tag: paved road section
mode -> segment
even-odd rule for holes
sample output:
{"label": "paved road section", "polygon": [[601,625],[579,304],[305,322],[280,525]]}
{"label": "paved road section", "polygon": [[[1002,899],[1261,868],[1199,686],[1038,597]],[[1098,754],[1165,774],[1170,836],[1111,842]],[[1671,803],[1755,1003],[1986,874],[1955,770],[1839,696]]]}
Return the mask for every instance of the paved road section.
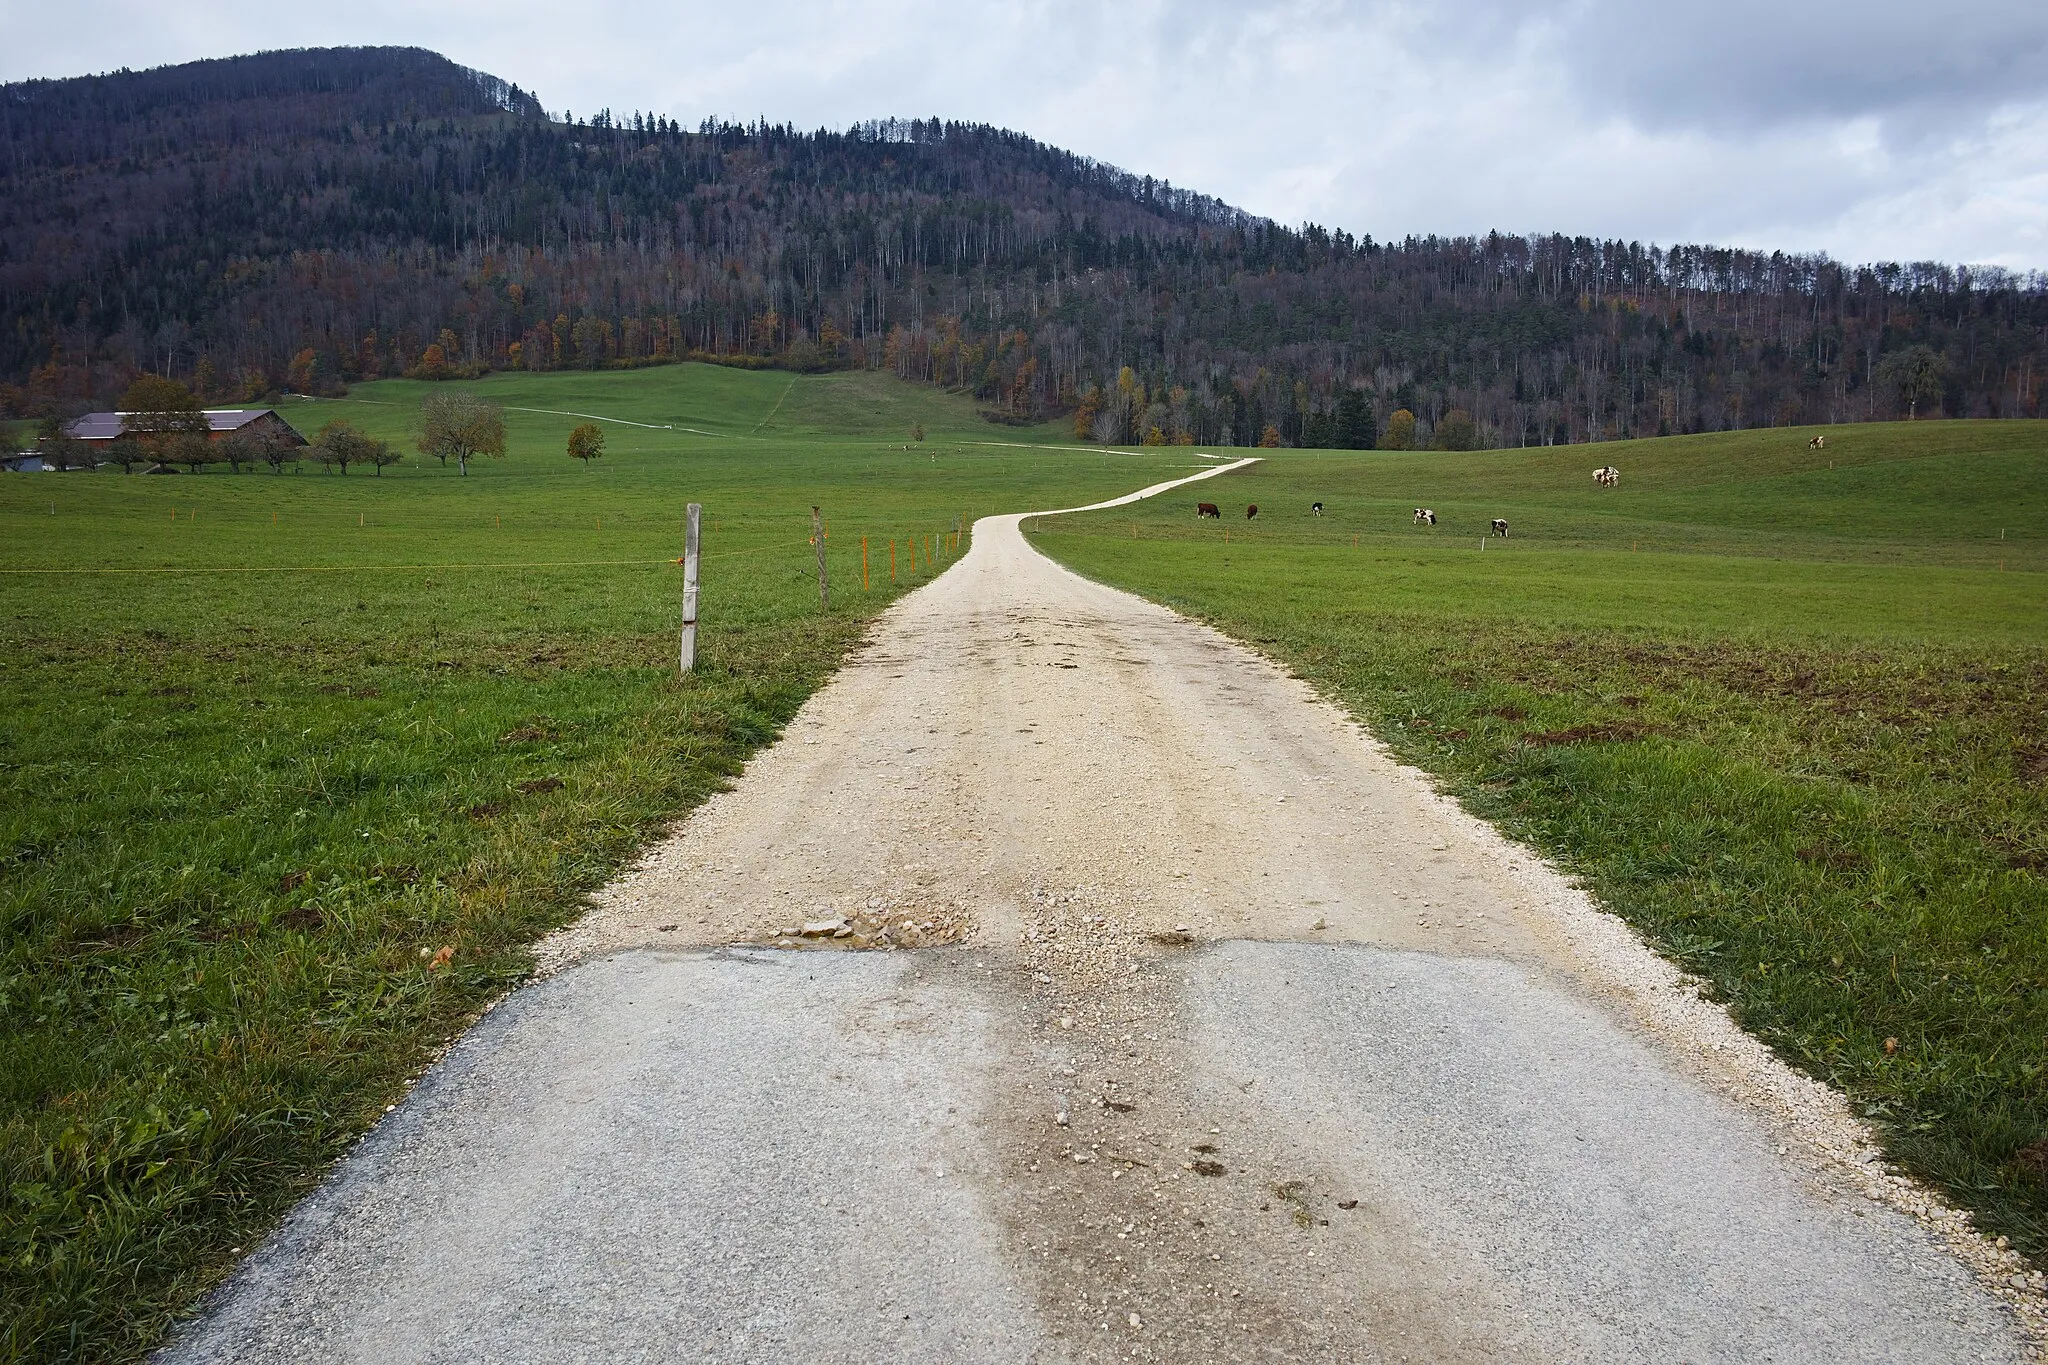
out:
{"label": "paved road section", "polygon": [[1297,681],[1205,628],[1057,569],[1011,517],[984,520],[964,561],[898,606],[778,743],[542,951],[549,978],[515,995],[463,1041],[162,1354],[165,1361],[449,1362],[2016,1361],[2028,1358],[2015,1318],[1925,1227],[1866,1194],[1886,1187],[1837,1100],[1785,1072],[1555,875],[1443,801]]}

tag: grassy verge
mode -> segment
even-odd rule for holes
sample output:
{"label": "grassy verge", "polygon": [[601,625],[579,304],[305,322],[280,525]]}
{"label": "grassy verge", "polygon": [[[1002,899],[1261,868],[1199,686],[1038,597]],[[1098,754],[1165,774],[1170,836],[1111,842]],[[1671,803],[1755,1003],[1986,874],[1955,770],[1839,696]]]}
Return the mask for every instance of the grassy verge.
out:
{"label": "grassy verge", "polygon": [[[0,1033],[0,1361],[132,1361],[368,1126],[447,1036],[528,970],[528,949],[653,833],[726,780],[785,724],[881,607],[947,563],[945,533],[962,514],[1068,503],[1151,483],[1184,458],[997,448],[963,404],[863,375],[801,380],[687,366],[614,375],[495,379],[475,386],[513,406],[615,415],[607,456],[587,470],[562,453],[574,416],[511,412],[512,452],[464,477],[418,462],[367,474],[32,475],[0,477],[0,686]],[[674,677],[678,521],[689,500],[706,504],[705,584],[699,672]],[[310,409],[403,440],[425,385],[388,383]],[[813,502],[826,511],[833,609],[820,612],[808,521]]]}
{"label": "grassy verge", "polygon": [[[1877,1126],[1893,1155],[2038,1257],[2048,1252],[2048,588],[2040,537],[2013,534],[2048,508],[2048,439],[2038,425],[1831,430],[1830,442],[1863,457],[1851,496],[1814,469],[1802,433],[1775,433],[1777,461],[1753,450],[1765,435],[1602,446],[1634,498],[1599,500],[1584,450],[1429,457],[1288,455],[1209,489],[1262,507],[1258,522],[1197,526],[1186,504],[1129,512],[1047,521],[1036,543],[1077,569],[1204,618],[1292,666],[1476,811],[1558,860],[1667,954],[1703,977],[1745,1024],[1796,1065],[1841,1087]],[[1929,466],[1952,468],[1989,443],[1991,474],[1964,482],[1953,501],[1925,498]],[[1518,538],[1477,549],[1490,517],[1507,516]],[[1446,513],[1434,534],[1408,519],[1415,504]],[[1332,516],[1301,515],[1319,497]]]}

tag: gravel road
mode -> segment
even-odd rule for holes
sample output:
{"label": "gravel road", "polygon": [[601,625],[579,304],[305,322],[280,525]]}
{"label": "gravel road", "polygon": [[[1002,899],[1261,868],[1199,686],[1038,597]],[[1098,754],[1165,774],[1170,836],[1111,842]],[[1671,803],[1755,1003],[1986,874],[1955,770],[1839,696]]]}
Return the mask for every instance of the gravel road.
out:
{"label": "gravel road", "polygon": [[1885,1173],[1837,1097],[1787,1072],[1553,871],[1460,812],[1297,680],[1206,628],[1068,573],[1032,551],[1016,516],[982,520],[965,559],[885,614],[869,642],[730,791],[709,801],[542,951],[545,977],[485,1017],[164,1351],[164,1362],[921,1362],[2016,1361],[2030,1359],[2022,1268],[1921,1191]]}

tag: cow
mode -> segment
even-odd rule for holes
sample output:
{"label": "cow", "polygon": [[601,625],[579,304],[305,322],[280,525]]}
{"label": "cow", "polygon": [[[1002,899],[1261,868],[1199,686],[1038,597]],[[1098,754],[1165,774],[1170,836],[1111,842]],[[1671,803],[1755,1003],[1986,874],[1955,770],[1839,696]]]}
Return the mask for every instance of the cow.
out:
{"label": "cow", "polygon": [[1824,449],[1825,445],[1825,435],[1815,435],[1809,442],[1809,449]]}
{"label": "cow", "polygon": [[1198,518],[1204,517],[1220,519],[1220,510],[1217,504],[1202,501],[1198,506]]}
{"label": "cow", "polygon": [[1419,507],[1414,509],[1413,519],[1415,524],[1435,525],[1437,518],[1433,509]]}
{"label": "cow", "polygon": [[1317,501],[1312,503],[1311,511],[1313,516],[1320,517],[1324,515],[1324,506],[1322,502]]}
{"label": "cow", "polygon": [[1491,520],[1491,534],[1496,534],[1503,538],[1507,538],[1509,534],[1509,526],[1506,519],[1496,518]]}
{"label": "cow", "polygon": [[1247,505],[1246,514],[1246,519],[1249,520],[1257,516],[1259,509],[1256,504]]}
{"label": "cow", "polygon": [[1618,469],[1612,466],[1604,466],[1593,471],[1593,478],[1597,486],[1610,487],[1618,485],[1619,475]]}

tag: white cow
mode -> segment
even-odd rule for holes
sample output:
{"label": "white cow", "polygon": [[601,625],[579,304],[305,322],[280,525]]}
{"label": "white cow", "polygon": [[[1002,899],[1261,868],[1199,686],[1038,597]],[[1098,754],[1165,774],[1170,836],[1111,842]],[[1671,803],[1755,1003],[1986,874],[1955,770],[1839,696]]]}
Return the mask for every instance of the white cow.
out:
{"label": "white cow", "polygon": [[1593,478],[1597,486],[1610,487],[1618,485],[1619,475],[1618,469],[1612,466],[1604,466],[1593,471]]}

